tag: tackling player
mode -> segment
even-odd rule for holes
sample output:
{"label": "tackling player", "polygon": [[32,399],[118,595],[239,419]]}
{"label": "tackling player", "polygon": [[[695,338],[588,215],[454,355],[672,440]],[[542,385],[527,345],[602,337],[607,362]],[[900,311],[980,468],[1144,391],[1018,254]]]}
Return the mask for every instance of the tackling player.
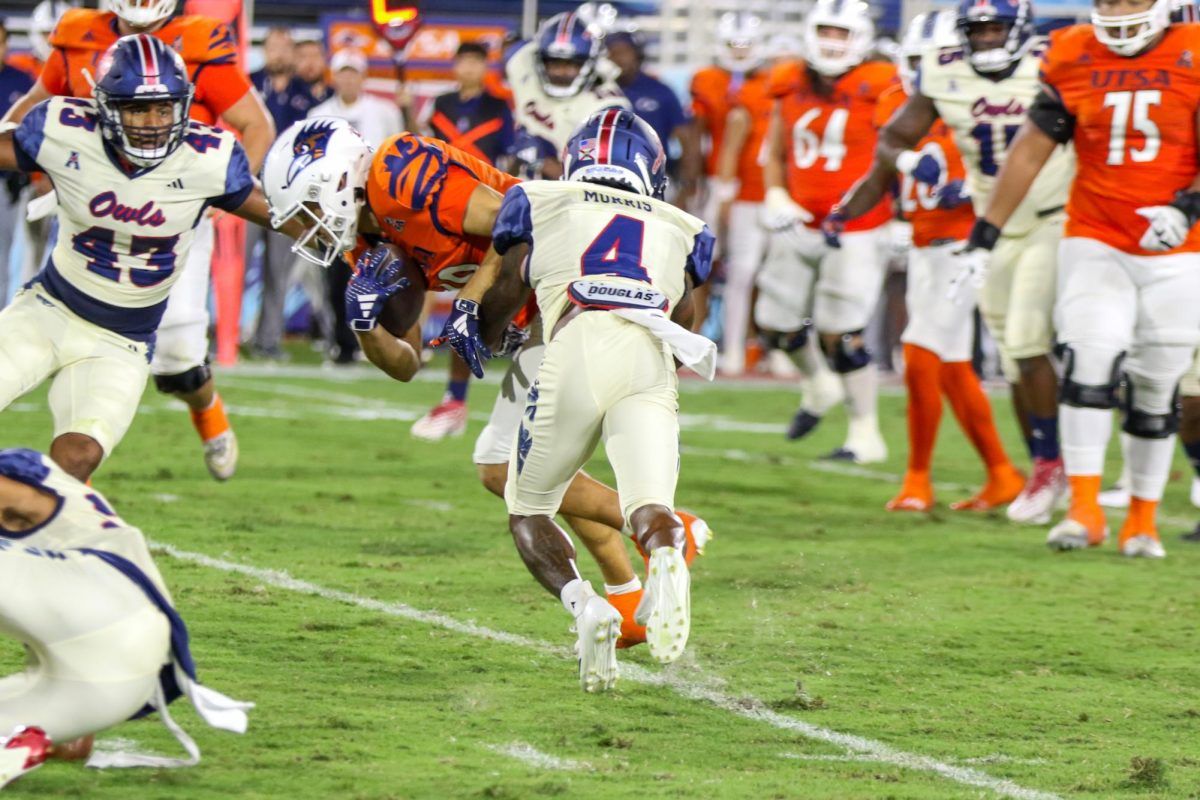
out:
{"label": "tackling player", "polygon": [[[872,169],[839,204],[832,227],[868,213],[888,190],[899,168],[912,173],[921,161],[915,149],[940,117],[949,126],[967,169],[967,186],[978,213],[1037,92],[1038,57],[1045,41],[1034,35],[1032,6],[1028,0],[996,0],[990,3],[961,0],[957,13],[960,47],[928,51],[922,59],[913,95],[882,131]],[[1005,376],[1013,388],[1013,402],[1033,457],[1033,472],[1021,494],[1008,506],[1007,515],[1013,521],[1044,524],[1067,487],[1058,444],[1057,378],[1050,356],[1053,339],[1052,310],[1055,291],[1055,252],[1061,233],[1066,192],[1073,169],[1073,151],[1062,146],[1008,224],[984,270],[976,256],[963,265],[978,268],[966,279],[981,286],[979,301],[982,314],[1001,351]]]}
{"label": "tackling player", "polygon": [[[912,225],[913,245],[909,261],[907,296],[908,322],[903,334],[905,383],[908,391],[908,466],[901,491],[886,506],[891,511],[927,511],[933,508],[932,456],[942,413],[942,394],[948,401],[961,427],[988,469],[987,484],[973,498],[951,504],[953,510],[987,511],[1012,501],[1024,486],[1024,478],[1009,461],[995,426],[990,405],[971,363],[974,328],[974,296],[969,301],[947,302],[946,288],[962,268],[957,254],[969,233],[974,220],[969,198],[964,193],[965,168],[947,125],[939,119],[915,149],[920,167],[900,177],[899,204]],[[880,129],[911,95],[922,53],[957,44],[954,12],[944,11],[914,16],[902,40],[898,62],[902,85],[889,88],[881,95],[875,118]],[[918,173],[929,182],[919,182],[912,172]]]}
{"label": "tackling player", "polygon": [[29,449],[0,449],[0,625],[0,633],[19,640],[33,657],[25,670],[0,679],[0,788],[38,766],[49,756],[85,757],[91,751],[91,736],[120,723],[156,712],[190,755],[188,760],[106,753],[101,766],[185,766],[198,763],[200,754],[193,740],[171,720],[166,706],[180,696],[188,696],[202,720],[215,727],[244,734],[251,703],[238,702],[197,683],[187,632],[141,532],[121,519],[103,496],[66,474],[46,457]]}
{"label": "tackling player", "polygon": [[[1054,31],[1043,61],[1040,90],[970,238],[976,248],[990,249],[1039,176],[1055,166],[1048,163],[1060,146],[1073,141],[1079,162],[1067,209],[1067,224],[1059,250],[1059,289],[1055,310],[1059,341],[1065,352],[1062,392],[1063,446],[1072,499],[1066,518],[1052,528],[1046,542],[1056,550],[1101,545],[1109,532],[1098,498],[1113,409],[1122,404],[1131,478],[1129,510],[1118,541],[1124,556],[1164,557],[1156,526],[1156,511],[1168,477],[1178,423],[1176,386],[1187,371],[1200,338],[1200,272],[1196,268],[1200,242],[1200,176],[1197,171],[1200,104],[1200,75],[1193,58],[1200,49],[1200,24],[1170,24],[1170,0],[1096,0],[1091,23]],[[1118,396],[1124,374],[1125,397]]]}
{"label": "tackling player", "polygon": [[[385,241],[397,246],[420,267],[428,290],[461,290],[485,256],[503,194],[519,181],[439,140],[404,132],[386,142],[373,154],[357,133],[340,119],[313,119],[289,128],[272,148],[263,174],[274,220],[281,224],[304,217],[308,231],[296,246],[297,253],[326,265],[345,251],[366,252],[367,246]],[[624,524],[616,492],[581,471],[564,503],[564,514],[600,564],[612,599],[627,615],[627,643],[641,642],[640,626],[633,625],[633,612],[641,597],[641,586],[632,569],[620,532]],[[398,339],[377,323],[385,299],[399,291],[399,266],[381,258],[365,261],[347,289],[347,316],[369,360],[396,380],[409,381],[420,368],[420,327],[414,324],[405,339]],[[503,498],[509,457],[520,422],[524,398],[537,371],[545,348],[536,342],[517,351],[486,426],[476,441],[473,459],[483,486]],[[703,548],[708,536],[704,522],[687,516],[695,543],[688,556]],[[323,242],[317,255],[302,246],[308,239]]]}
{"label": "tackling player", "polygon": [[[512,535],[527,568],[575,617],[580,682],[585,691],[609,690],[617,678],[615,648],[622,616],[578,575],[571,538],[553,521],[576,474],[602,439],[616,476],[623,515],[640,546],[650,553],[646,591],[637,612],[653,657],[666,663],[682,656],[690,629],[690,579],[684,555],[685,529],[673,510],[678,467],[678,404],[675,358],[711,378],[715,372],[715,345],[675,323],[691,324],[690,288],[708,279],[714,238],[702,221],[664,202],[666,153],[652,128],[627,109],[609,108],[592,115],[572,136],[563,154],[565,181],[535,181],[512,188],[503,198],[482,275],[497,274],[493,292],[507,300],[506,319],[520,308],[530,288],[535,291],[549,340],[538,378],[531,388],[509,466],[506,498]],[[478,356],[481,340],[470,332],[455,343],[468,364]]]}
{"label": "tackling player", "polygon": [[848,225],[839,242],[827,241],[819,227],[840,197],[866,169],[875,143],[874,109],[880,94],[897,80],[894,65],[864,61],[874,45],[874,28],[867,5],[856,0],[819,0],[805,19],[805,64],[783,64],[772,71],[770,92],[777,100],[771,119],[766,149],[764,219],[767,228],[785,236],[792,258],[769,258],[758,280],[760,293],[754,315],[760,331],[788,354],[804,348],[808,334],[808,288],[816,271],[812,317],[819,332],[821,347],[834,371],[841,377],[850,421],[845,444],[829,456],[866,464],[886,459],[887,450],[879,430],[876,411],[877,377],[863,334],[876,307],[885,273],[884,227],[892,217],[890,200],[881,194],[858,219]]}
{"label": "tackling player", "polygon": [[265,198],[255,187],[243,149],[231,133],[188,120],[194,88],[181,57],[159,39],[142,34],[121,38],[98,64],[95,100],[57,96],[31,109],[17,129],[0,137],[0,169],[45,172],[59,189],[59,237],[46,266],[0,315],[0,410],[50,378],[49,402],[56,425],[50,456],[74,477],[85,481],[124,436],[137,410],[149,371],[155,333],[196,234],[196,226],[209,207],[230,211],[264,226],[269,221]]}
{"label": "tackling player", "polygon": [[[275,134],[274,126],[237,62],[237,44],[229,27],[213,19],[191,15],[172,18],[177,0],[109,0],[109,10],[70,9],[63,13],[50,37],[51,53],[37,83],[3,118],[17,123],[37,104],[53,96],[91,97],[99,59],[121,36],[137,33],[151,34],[181,54],[196,92],[190,109],[193,120],[212,125],[219,119],[240,136],[251,174],[257,174]],[[190,253],[171,292],[159,330],[151,367],[157,389],[185,401],[203,446],[205,465],[216,480],[228,480],[235,472],[238,455],[237,442],[208,366],[208,297],[214,233],[211,217],[207,213],[196,228]]]}

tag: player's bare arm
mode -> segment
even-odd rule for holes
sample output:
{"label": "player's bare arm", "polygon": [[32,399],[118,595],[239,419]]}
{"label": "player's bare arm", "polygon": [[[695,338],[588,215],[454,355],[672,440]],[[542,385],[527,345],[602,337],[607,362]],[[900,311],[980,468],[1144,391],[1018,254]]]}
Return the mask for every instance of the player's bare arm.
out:
{"label": "player's bare arm", "polygon": [[403,382],[411,381],[420,368],[421,330],[419,325],[414,325],[403,338],[397,338],[379,324],[368,332],[356,332],[356,336],[364,354],[373,365],[394,379]]}
{"label": "player's bare arm", "polygon": [[731,110],[727,116],[724,136],[718,156],[716,174],[709,187],[718,210],[717,223],[720,229],[717,234],[722,233],[727,224],[729,204],[737,197],[740,185],[737,175],[741,152],[751,132],[751,120],[749,112],[743,107],[738,107]]}
{"label": "player's bare arm", "polygon": [[469,198],[463,221],[463,232],[469,235],[490,237],[503,197],[500,193],[483,183],[479,183],[473,190]]}
{"label": "player's bare arm", "polygon": [[[287,220],[276,229],[271,224],[269,205],[260,185],[256,185],[241,206],[232,213],[252,223],[270,230],[274,229],[293,239],[298,239],[305,233],[306,229],[300,219],[294,217]],[[3,158],[3,145],[0,143],[0,159]],[[11,137],[8,145],[11,149]]]}
{"label": "player's bare arm", "polygon": [[855,219],[876,206],[895,178],[897,172],[896,160],[902,152],[914,149],[936,121],[938,117],[933,101],[918,92],[910,97],[897,113],[882,130],[877,143],[875,157],[870,171],[859,180],[843,200],[839,208],[846,219]]}
{"label": "player's bare arm", "polygon": [[277,135],[273,121],[266,111],[261,100],[255,91],[249,91],[221,115],[222,119],[232,128],[240,134],[242,145],[245,150],[251,173],[257,175],[261,169],[263,162],[270,147]]}
{"label": "player's bare arm", "polygon": [[[528,301],[531,290],[521,277],[522,266],[529,252],[529,247],[525,245],[516,245],[498,259],[498,265],[492,268],[495,278],[481,301],[481,336],[487,346],[492,347],[498,345],[504,332]],[[496,251],[490,250],[489,255]]]}
{"label": "player's bare arm", "polygon": [[13,130],[0,133],[0,170],[5,171],[12,171],[19,170],[17,163],[13,138]]}

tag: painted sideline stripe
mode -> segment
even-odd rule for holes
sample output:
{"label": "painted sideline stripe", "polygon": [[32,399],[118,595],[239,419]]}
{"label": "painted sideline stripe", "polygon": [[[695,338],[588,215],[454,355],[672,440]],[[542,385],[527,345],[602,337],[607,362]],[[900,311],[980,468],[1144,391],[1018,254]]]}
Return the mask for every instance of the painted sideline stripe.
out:
{"label": "painted sideline stripe", "polygon": [[[1060,800],[1059,795],[1023,787],[1010,780],[998,778],[976,769],[955,765],[930,757],[904,751],[875,740],[826,728],[775,712],[754,697],[729,695],[663,672],[653,672],[635,663],[622,663],[621,678],[637,683],[667,688],[682,697],[712,705],[736,715],[843,749],[851,754],[913,770],[932,773],[957,783],[987,790],[1014,800]],[[520,647],[565,660],[575,660],[573,649],[460,620],[439,612],[419,609],[400,602],[387,602],[317,585],[294,577],[284,571],[255,567],[180,549],[168,544],[151,541],[151,546],[176,559],[225,572],[243,575],[274,587],[309,595],[441,628],[472,637]]]}
{"label": "painted sideline stripe", "polygon": [[539,750],[524,742],[515,741],[502,745],[486,745],[486,749],[515,759],[535,768],[546,770],[562,770],[571,771],[592,769],[591,765],[586,762],[557,757]]}

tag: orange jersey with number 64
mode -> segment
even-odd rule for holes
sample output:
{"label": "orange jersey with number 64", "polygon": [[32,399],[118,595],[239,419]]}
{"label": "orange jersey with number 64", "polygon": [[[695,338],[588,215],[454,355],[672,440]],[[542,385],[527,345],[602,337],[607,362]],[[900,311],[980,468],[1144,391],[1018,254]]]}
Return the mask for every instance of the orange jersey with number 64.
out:
{"label": "orange jersey with number 64", "polygon": [[[869,62],[859,65],[834,80],[832,90],[825,92],[814,83],[814,78],[803,64],[784,63],[772,71],[769,91],[778,101],[787,152],[787,186],[793,199],[815,216],[810,225],[816,227],[854,183],[868,171],[873,159],[876,142],[875,107],[884,90],[898,82],[896,68],[889,63]],[[846,231],[870,230],[885,223],[892,217],[890,198],[885,197],[875,208],[847,224]]]}
{"label": "orange jersey with number 64", "polygon": [[[897,175],[900,183],[899,204],[902,218],[910,221],[913,227],[913,242],[915,247],[928,247],[936,242],[967,239],[975,219],[971,203],[967,202],[952,209],[939,208],[935,187],[919,183],[910,176]],[[965,168],[948,126],[940,118],[914,149],[923,154],[930,154],[943,165],[943,182],[965,179]],[[883,92],[876,107],[876,127],[881,129],[909,98],[901,85],[893,85]]]}
{"label": "orange jersey with number 64", "polygon": [[[1095,39],[1091,25],[1078,25],[1053,32],[1043,59],[1041,81],[1058,98],[1074,122],[1073,137],[1078,166],[1067,207],[1066,236],[1091,238],[1130,254],[1155,255],[1140,248],[1139,241],[1148,224],[1136,211],[1140,207],[1169,204],[1177,192],[1190,186],[1198,173],[1197,115],[1200,110],[1200,24],[1172,24],[1159,43],[1140,55],[1122,58]],[[1173,252],[1200,251],[1200,229],[1193,228],[1184,244]]]}

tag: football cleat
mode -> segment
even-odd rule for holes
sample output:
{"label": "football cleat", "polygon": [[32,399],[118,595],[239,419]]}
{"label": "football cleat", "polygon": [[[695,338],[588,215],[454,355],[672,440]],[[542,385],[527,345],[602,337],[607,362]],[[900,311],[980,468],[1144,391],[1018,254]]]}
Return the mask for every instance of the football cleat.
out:
{"label": "football cleat", "polygon": [[614,687],[618,679],[619,671],[616,655],[616,646],[621,634],[622,616],[606,599],[590,592],[584,599],[580,613],[576,616],[574,629],[578,636],[575,648],[578,659],[580,684],[585,692],[607,691]]}
{"label": "football cleat", "polygon": [[49,756],[52,744],[50,739],[42,729],[37,727],[19,727],[6,739],[0,739],[0,789],[42,765]]}
{"label": "football cleat", "polygon": [[1099,524],[1087,525],[1082,522],[1068,516],[1053,527],[1048,534],[1046,542],[1051,549],[1062,551],[1080,549],[1099,546],[1109,537],[1109,528],[1100,520]]}
{"label": "football cleat", "polygon": [[445,399],[412,425],[411,433],[414,437],[427,441],[439,441],[448,437],[459,437],[466,431],[468,414],[466,402],[450,399]]}
{"label": "football cleat", "polygon": [[987,512],[1011,503],[1019,496],[1026,483],[1025,476],[1014,467],[1008,465],[997,469],[990,475],[984,487],[971,498],[950,504],[951,511]]}
{"label": "football cleat", "polygon": [[644,594],[635,616],[637,622],[646,626],[646,637],[651,656],[661,663],[670,663],[678,659],[685,650],[690,630],[690,575],[683,555],[674,547],[661,547],[654,550],[651,556]]}
{"label": "football cleat", "polygon": [[786,434],[787,440],[797,440],[803,438],[813,431],[821,421],[821,417],[801,408],[796,413],[788,427]]}
{"label": "football cleat", "polygon": [[1052,461],[1045,459],[1034,459],[1032,474],[1019,495],[1008,507],[1006,514],[1009,520],[1020,523],[1041,525],[1049,522],[1052,514],[1058,503],[1068,491],[1068,482],[1061,458]]}
{"label": "football cleat", "polygon": [[842,446],[821,457],[821,460],[840,461],[863,465],[886,461],[888,453],[886,445],[879,433],[868,434],[861,434],[848,438],[846,443]]}
{"label": "football cleat", "polygon": [[1181,535],[1181,539],[1188,542],[1200,542],[1200,523],[1197,523],[1196,527],[1191,531]]}
{"label": "football cleat", "polygon": [[[706,544],[716,537],[705,521],[693,513],[682,509],[676,509],[675,513],[683,523],[686,539],[684,551],[684,557],[689,568],[697,556],[704,556]],[[633,541],[637,550],[644,560],[648,571],[650,564],[650,555],[634,537]]]}
{"label": "football cleat", "polygon": [[901,511],[924,512],[931,510],[934,504],[934,495],[928,473],[918,473],[906,472],[900,492],[886,504],[886,511]]}
{"label": "football cleat", "polygon": [[1121,542],[1119,549],[1122,555],[1129,557],[1138,557],[1160,559],[1166,556],[1165,550],[1157,536],[1150,534],[1137,534]]}
{"label": "football cleat", "polygon": [[239,456],[239,452],[236,434],[230,429],[203,443],[205,465],[213,478],[219,481],[227,481],[235,474]]}

